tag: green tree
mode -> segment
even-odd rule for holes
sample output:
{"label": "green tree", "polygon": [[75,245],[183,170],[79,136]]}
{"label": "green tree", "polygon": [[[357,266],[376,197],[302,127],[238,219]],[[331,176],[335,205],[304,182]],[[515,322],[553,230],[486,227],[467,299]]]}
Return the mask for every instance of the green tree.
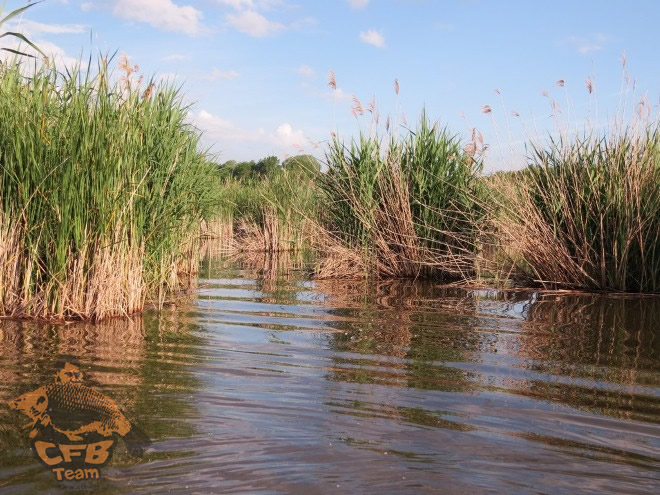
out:
{"label": "green tree", "polygon": [[271,177],[280,169],[280,165],[279,160],[276,156],[269,156],[258,161],[253,168],[254,174],[261,177]]}
{"label": "green tree", "polygon": [[246,180],[252,179],[254,175],[253,170],[255,165],[255,161],[243,161],[245,162],[240,162],[235,165],[232,172],[232,176],[236,179],[245,181]]}
{"label": "green tree", "polygon": [[226,162],[218,165],[219,174],[221,181],[234,176],[233,175],[234,169],[237,163],[235,160],[230,160]]}
{"label": "green tree", "polygon": [[320,173],[321,166],[318,160],[313,155],[298,155],[287,158],[282,165],[284,169],[291,173],[298,173],[307,175],[309,177],[313,177]]}

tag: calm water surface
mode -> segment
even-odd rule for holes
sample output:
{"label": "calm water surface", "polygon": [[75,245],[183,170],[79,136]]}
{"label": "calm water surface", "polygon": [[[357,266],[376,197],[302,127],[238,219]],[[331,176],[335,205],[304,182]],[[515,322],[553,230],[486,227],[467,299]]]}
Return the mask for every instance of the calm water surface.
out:
{"label": "calm water surface", "polygon": [[660,299],[447,290],[430,284],[393,282],[381,284],[311,282],[295,269],[257,271],[216,260],[203,262],[203,289],[193,298],[158,314],[95,325],[50,326],[0,321],[0,493],[62,493],[52,474],[32,458],[24,418],[7,407],[8,400],[52,380],[55,363],[64,356],[79,359],[87,381],[119,403],[154,442],[144,458],[134,460],[119,446],[96,489],[98,493],[598,493],[660,493]]}

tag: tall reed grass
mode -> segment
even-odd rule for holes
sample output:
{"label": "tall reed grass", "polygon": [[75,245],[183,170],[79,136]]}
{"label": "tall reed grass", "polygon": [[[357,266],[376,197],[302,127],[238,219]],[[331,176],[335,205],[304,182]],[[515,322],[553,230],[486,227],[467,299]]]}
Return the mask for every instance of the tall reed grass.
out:
{"label": "tall reed grass", "polygon": [[232,224],[233,240],[233,248],[238,251],[251,252],[257,251],[268,252],[283,252],[305,250],[309,245],[310,225],[316,221],[317,210],[320,206],[318,199],[319,194],[316,184],[316,174],[292,170],[280,169],[266,178],[245,180],[225,179],[220,189],[221,201],[221,217],[225,224]]}
{"label": "tall reed grass", "polygon": [[326,155],[328,170],[320,181],[324,205],[322,223],[335,243],[334,253],[348,257],[343,263],[331,260],[319,269],[323,276],[353,276],[358,265],[369,275],[380,277],[406,277],[433,276],[441,278],[455,278],[468,277],[473,273],[479,233],[485,214],[480,176],[481,163],[477,155],[477,144],[473,141],[465,145],[445,128],[434,125],[423,115],[416,130],[407,132],[402,138],[361,135],[359,141],[346,145],[335,137]]}
{"label": "tall reed grass", "polygon": [[197,232],[203,219],[210,217],[218,197],[217,170],[200,150],[198,133],[186,120],[187,110],[177,89],[152,83],[143,88],[130,78],[134,69],[124,62],[125,77],[119,78],[109,73],[107,60],[101,59],[97,69],[76,67],[61,74],[51,63],[26,74],[16,62],[0,66],[0,314],[15,317],[100,319],[140,311],[147,301],[162,302],[167,293],[187,287],[195,281]]}
{"label": "tall reed grass", "polygon": [[[311,174],[306,180],[283,172],[259,181],[225,183],[223,193],[239,250],[272,252],[295,250],[305,244],[315,248],[319,255],[316,271],[317,278],[408,278],[425,277],[494,283],[506,286],[517,283],[553,288],[660,293],[660,141],[657,121],[652,119],[648,102],[643,98],[637,107],[639,118],[622,128],[624,112],[617,116],[611,129],[603,133],[600,128],[577,135],[558,125],[558,138],[542,144],[527,142],[528,156],[514,166],[521,171],[482,176],[483,138],[475,130],[467,142],[422,116],[418,128],[392,131],[386,123],[387,135],[378,136],[378,114],[374,100],[366,109],[373,115],[370,132],[346,144],[335,134],[326,151],[327,172]],[[353,99],[353,113],[357,120],[366,112],[357,98]],[[331,71],[328,85],[336,92],[336,79]],[[552,99],[552,109],[560,125],[558,104]],[[593,92],[593,80],[587,79],[587,90]],[[482,112],[492,113],[492,107],[485,105]],[[395,94],[400,90],[395,80]],[[561,79],[556,86],[565,87]]]}
{"label": "tall reed grass", "polygon": [[528,167],[513,180],[495,180],[499,210],[492,215],[500,241],[518,268],[533,281],[549,288],[571,288],[636,292],[660,292],[660,134],[657,121],[636,124],[604,134],[592,133],[550,141],[544,146],[532,144]]}

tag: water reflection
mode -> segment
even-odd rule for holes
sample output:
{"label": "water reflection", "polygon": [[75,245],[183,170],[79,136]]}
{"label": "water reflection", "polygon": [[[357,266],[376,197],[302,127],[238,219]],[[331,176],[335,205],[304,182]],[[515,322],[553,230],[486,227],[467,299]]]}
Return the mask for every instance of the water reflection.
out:
{"label": "water reflection", "polygon": [[574,407],[614,416],[648,420],[660,411],[657,395],[660,341],[656,336],[660,323],[660,298],[652,297],[540,294],[527,291],[511,292],[456,290],[431,285],[398,281],[378,284],[325,284],[321,288],[330,295],[333,304],[340,302],[342,309],[332,312],[349,320],[341,323],[342,332],[333,334],[330,345],[337,351],[401,358],[387,365],[397,373],[384,373],[382,369],[376,370],[361,357],[335,357],[341,372],[333,372],[329,378],[364,382],[389,380],[400,385],[446,391],[468,391],[476,388],[504,389],[508,392],[566,403]]}
{"label": "water reflection", "polygon": [[153,462],[159,459],[176,458],[187,454],[180,447],[168,448],[167,442],[159,444],[158,440],[192,437],[196,432],[196,427],[184,418],[197,416],[195,405],[189,398],[200,386],[200,381],[186,370],[202,349],[200,338],[188,322],[182,322],[176,313],[167,312],[159,315],[153,313],[131,319],[115,319],[97,324],[76,323],[65,325],[44,325],[22,321],[3,321],[0,325],[0,402],[0,423],[2,427],[0,439],[0,485],[15,486],[14,492],[23,486],[28,494],[37,489],[30,484],[33,479],[41,493],[57,488],[53,475],[37,465],[29,449],[27,431],[23,429],[24,418],[6,407],[7,402],[17,396],[52,381],[58,360],[73,360],[80,363],[85,383],[110,396],[155,443],[156,447],[143,459],[131,458],[124,448],[118,448],[113,458],[113,466],[107,469],[108,476],[97,488],[101,490],[109,488],[108,481],[118,468]]}
{"label": "water reflection", "polygon": [[[255,258],[247,262],[209,256],[203,261],[199,295],[161,313],[102,325],[42,326],[18,322],[0,322],[0,399],[6,400],[49,378],[56,360],[66,355],[79,359],[89,379],[124,406],[154,442],[148,456],[138,462],[119,452],[102,487],[108,491],[132,493],[256,493],[313,493],[343,490],[362,493],[481,492],[653,493],[657,487],[660,456],[660,366],[657,332],[660,321],[660,299],[567,294],[453,289],[422,282],[312,282],[306,274],[305,259]],[[19,419],[4,407],[0,409],[0,489],[29,493],[54,486],[27,453],[24,432],[18,432]]]}

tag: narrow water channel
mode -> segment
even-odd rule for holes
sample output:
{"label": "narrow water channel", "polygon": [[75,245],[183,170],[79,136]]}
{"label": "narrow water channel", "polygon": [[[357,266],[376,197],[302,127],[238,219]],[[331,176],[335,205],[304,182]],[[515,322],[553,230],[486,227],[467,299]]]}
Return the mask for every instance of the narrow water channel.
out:
{"label": "narrow water channel", "polygon": [[0,321],[0,493],[63,493],[68,490],[32,456],[25,417],[7,406],[12,399],[51,380],[57,362],[68,359],[78,361],[85,381],[114,400],[153,442],[142,458],[131,457],[121,445],[93,490],[97,493],[555,493],[657,493],[660,488],[660,298],[451,290],[420,283],[313,282],[294,268],[260,271],[214,258],[203,263],[200,293],[158,313],[98,324],[42,325],[26,322]]}

